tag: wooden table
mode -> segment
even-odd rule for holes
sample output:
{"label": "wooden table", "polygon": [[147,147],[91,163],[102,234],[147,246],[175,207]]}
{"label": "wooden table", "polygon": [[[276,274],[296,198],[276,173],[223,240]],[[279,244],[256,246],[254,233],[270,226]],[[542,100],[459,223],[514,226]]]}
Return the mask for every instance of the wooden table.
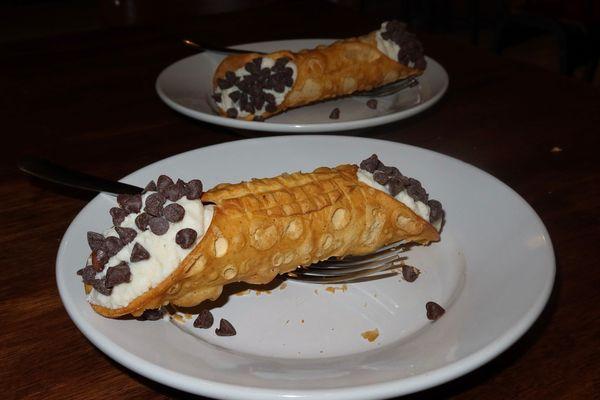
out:
{"label": "wooden table", "polygon": [[[0,51],[2,134],[0,237],[0,319],[0,387],[7,398],[85,399],[187,397],[187,395],[148,380],[118,365],[94,347],[74,326],[60,302],[54,278],[54,262],[59,242],[70,221],[93,195],[67,190],[23,177],[14,164],[25,153],[43,156],[83,171],[115,179],[156,160],[194,148],[240,139],[236,132],[191,120],[172,111],[159,100],[154,91],[155,76],[167,65],[191,53],[175,40],[182,32],[208,36],[223,43],[303,37],[341,37],[369,31],[378,25],[354,12],[318,2],[311,7],[271,6],[270,11],[252,10],[240,15],[211,16],[150,27],[117,28],[7,44]],[[441,35],[420,35],[428,53],[447,69],[451,78],[450,90],[438,105],[417,117],[360,134],[411,144],[453,156],[491,173],[519,192],[541,216],[549,231],[556,249],[558,274],[552,298],[541,317],[530,331],[505,353],[478,370],[445,385],[407,397],[412,399],[445,398],[470,399],[586,399],[599,396],[600,322],[599,313],[600,165],[597,154],[600,143],[600,92],[586,85],[545,71],[503,59],[477,49],[452,42]]]}

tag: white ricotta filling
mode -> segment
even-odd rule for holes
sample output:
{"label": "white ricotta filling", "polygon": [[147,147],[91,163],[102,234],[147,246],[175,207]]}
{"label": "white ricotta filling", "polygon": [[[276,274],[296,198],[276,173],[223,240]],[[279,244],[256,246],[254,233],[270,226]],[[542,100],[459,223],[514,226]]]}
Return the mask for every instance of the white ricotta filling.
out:
{"label": "white ricotta filling", "polygon": [[[406,190],[401,190],[394,198],[405,205],[422,218],[429,222],[430,214],[430,207],[426,204],[420,201],[416,201],[410,196]],[[357,177],[359,181],[364,183],[371,187],[391,195],[391,194],[387,187],[380,184],[373,179],[373,174],[363,169],[358,168]],[[442,217],[436,221],[432,221],[432,225],[439,231],[441,229]]]}
{"label": "white ricotta filling", "polygon": [[[204,206],[200,200],[189,200],[184,196],[176,202],[185,209],[185,215],[181,221],[174,223],[169,223],[169,230],[163,235],[155,235],[149,228],[143,232],[135,225],[135,218],[140,214],[130,213],[119,226],[135,229],[137,234],[133,241],[124,246],[116,255],[110,258],[102,271],[96,274],[96,278],[104,277],[109,267],[114,266],[123,261],[128,263],[131,274],[131,282],[118,284],[113,287],[111,295],[107,296],[100,293],[94,289],[88,294],[87,298],[90,303],[113,309],[127,306],[131,301],[159,284],[178,267],[180,263],[203,237],[211,222],[214,210],[214,205]],[[189,249],[184,249],[175,242],[175,237],[178,231],[185,228],[190,228],[196,230],[198,236],[195,243]],[[131,253],[135,243],[142,245],[150,255],[149,259],[136,262],[130,262]],[[104,232],[105,237],[118,235],[113,227]],[[145,205],[146,199],[153,192],[149,192],[143,195],[143,205]],[[174,203],[168,200],[164,206]]]}
{"label": "white ricotta filling", "polygon": [[[217,94],[221,94],[221,102],[217,102],[217,105],[225,112],[231,108],[235,108],[238,113],[238,117],[245,117],[251,114],[246,111],[242,111],[240,107],[239,101],[235,102],[229,97],[229,94],[240,90],[236,85],[224,90],[217,86],[214,93]],[[286,86],[283,92],[277,92],[273,89],[263,90],[265,93],[272,94],[275,98],[275,104],[278,106],[284,101],[291,88]],[[272,68],[275,64],[275,60],[268,57],[262,57],[261,68]],[[290,60],[285,66],[291,68],[293,72],[292,78],[295,83],[297,74],[297,67],[295,63]],[[234,72],[236,76],[240,78],[251,74],[243,66]],[[253,115],[262,115],[265,111],[267,103],[265,103],[261,109],[255,111]]]}

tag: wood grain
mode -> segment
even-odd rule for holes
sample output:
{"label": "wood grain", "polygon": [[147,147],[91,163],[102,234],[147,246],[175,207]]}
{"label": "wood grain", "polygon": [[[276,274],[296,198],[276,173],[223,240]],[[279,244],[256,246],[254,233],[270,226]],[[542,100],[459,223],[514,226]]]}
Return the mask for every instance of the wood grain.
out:
{"label": "wood grain", "polygon": [[[73,325],[61,304],[54,278],[54,261],[61,235],[91,195],[60,188],[21,176],[14,165],[23,154],[38,154],[80,170],[115,179],[158,159],[203,146],[239,139],[239,133],[189,119],[168,109],[154,93],[154,79],[165,66],[191,53],[176,41],[182,34],[209,35],[222,43],[302,37],[341,37],[366,32],[378,24],[352,11],[318,1],[305,8],[299,2],[231,14],[173,21],[154,26],[106,29],[4,44],[0,49],[0,80],[3,141],[0,169],[0,264],[3,272],[0,276],[0,387],[8,398],[85,399],[130,398],[159,399],[192,397],[136,375],[102,355]],[[556,251],[558,275],[551,301],[533,328],[508,351],[478,370],[449,383],[408,397],[412,399],[586,399],[600,396],[600,313],[600,269],[596,268],[600,254],[600,165],[597,154],[600,143],[600,92],[581,83],[452,42],[441,35],[420,35],[427,51],[447,69],[452,80],[447,95],[438,105],[419,116],[372,130],[351,133],[412,144],[453,156],[487,171],[512,187],[534,207],[548,228]]]}

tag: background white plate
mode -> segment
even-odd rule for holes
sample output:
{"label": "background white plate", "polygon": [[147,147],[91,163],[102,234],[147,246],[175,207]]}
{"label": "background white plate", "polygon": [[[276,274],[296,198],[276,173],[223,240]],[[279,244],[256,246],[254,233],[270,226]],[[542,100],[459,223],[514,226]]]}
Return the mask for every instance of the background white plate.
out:
{"label": "background white plate", "polygon": [[[389,96],[377,98],[378,106],[375,111],[366,106],[367,97],[348,97],[297,108],[268,119],[264,122],[254,122],[225,118],[218,115],[210,97],[212,93],[212,79],[216,67],[225,56],[210,52],[205,52],[181,60],[166,68],[159,76],[156,82],[157,93],[164,102],[175,110],[193,118],[207,122],[239,129],[294,133],[303,132],[325,132],[356,129],[381,125],[409,117],[430,107],[440,99],[448,87],[448,75],[441,65],[427,56],[427,68],[423,75],[418,78],[420,85]],[[333,39],[299,39],[246,44],[234,47],[245,50],[253,50],[269,52],[285,49],[295,51],[333,42]],[[340,119],[336,120],[329,119],[329,115],[336,106],[341,110]]]}
{"label": "background white plate", "polygon": [[[125,182],[141,185],[163,173],[185,179],[202,178],[207,188],[221,182],[271,176],[285,172],[358,161],[376,152],[386,164],[397,166],[404,174],[420,179],[432,197],[441,200],[448,215],[441,242],[409,251],[409,262],[423,271],[415,283],[404,282],[399,276],[349,285],[346,292],[327,293],[324,286],[290,282],[285,289],[276,288],[269,293],[233,296],[212,306],[216,321],[223,316],[232,322],[239,333],[233,337],[217,337],[212,330],[198,330],[166,320],[155,322],[107,319],[95,314],[85,301],[82,285],[75,271],[83,265],[87,256],[86,231],[100,231],[110,224],[109,210],[115,199],[101,195],[92,200],[72,222],[61,242],[57,260],[57,281],[62,301],[75,324],[99,349],[129,368],[158,382],[197,394],[230,399],[281,399],[287,397],[331,399],[370,399],[394,396],[421,390],[463,375],[494,357],[520,337],[539,315],[551,292],[555,271],[553,250],[545,227],[532,209],[515,192],[491,176],[460,161],[423,149],[380,140],[333,136],[295,136],[243,140],[194,150],[155,163],[124,178]],[[440,320],[432,323],[425,318],[425,302],[432,300],[448,310]],[[375,342],[364,341],[360,333],[377,328],[381,334]]]}

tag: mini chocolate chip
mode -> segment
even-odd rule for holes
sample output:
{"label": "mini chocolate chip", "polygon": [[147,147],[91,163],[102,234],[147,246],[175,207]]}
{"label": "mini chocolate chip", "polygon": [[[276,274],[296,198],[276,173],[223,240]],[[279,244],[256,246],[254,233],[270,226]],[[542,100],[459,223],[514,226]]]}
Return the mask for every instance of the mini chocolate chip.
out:
{"label": "mini chocolate chip", "polygon": [[230,99],[234,102],[238,102],[242,94],[240,91],[236,91],[229,93],[229,95]]}
{"label": "mini chocolate chip", "polygon": [[279,57],[275,62],[273,69],[283,69],[285,66],[290,60],[288,57]]}
{"label": "mini chocolate chip", "polygon": [[193,326],[197,328],[207,329],[211,327],[212,326],[214,322],[214,318],[212,314],[209,310],[203,308],[193,323]]}
{"label": "mini chocolate chip", "polygon": [[177,232],[175,240],[178,245],[184,249],[188,249],[193,245],[196,240],[197,236],[197,232],[193,229],[189,228],[184,228]]}
{"label": "mini chocolate chip", "polygon": [[226,112],[226,116],[230,118],[236,118],[238,114],[237,110],[234,108],[228,108]]}
{"label": "mini chocolate chip", "polygon": [[340,111],[339,108],[334,108],[331,112],[329,116],[330,119],[339,119],[340,115]]}
{"label": "mini chocolate chip", "polygon": [[292,77],[285,77],[283,82],[286,87],[292,87],[294,82]]}
{"label": "mini chocolate chip", "polygon": [[109,258],[115,255],[122,249],[124,245],[120,238],[112,236],[106,238],[106,247]]}
{"label": "mini chocolate chip", "polygon": [[399,168],[394,167],[390,167],[383,165],[382,165],[377,169],[380,171],[386,174],[391,178],[394,177],[398,177],[402,176],[402,175],[398,169]]}
{"label": "mini chocolate chip", "polygon": [[265,120],[265,118],[261,116],[255,116],[253,120],[257,122],[264,122]]}
{"label": "mini chocolate chip", "polygon": [[382,171],[378,170],[376,170],[373,174],[373,179],[378,183],[382,185],[385,185],[389,182],[390,178],[388,174]]}
{"label": "mini chocolate chip", "polygon": [[285,91],[285,85],[283,82],[277,81],[276,81],[273,86],[273,90],[279,93],[281,93]]}
{"label": "mini chocolate chip", "polygon": [[227,80],[223,79],[218,79],[217,82],[218,87],[223,90],[230,88],[233,86],[233,82],[228,82]]}
{"label": "mini chocolate chip", "polygon": [[271,93],[264,93],[265,101],[269,104],[275,105],[276,104],[276,100],[273,94]]}
{"label": "mini chocolate chip", "polygon": [[407,192],[414,200],[424,202],[426,203],[428,199],[428,196],[425,190],[421,185],[421,183],[417,180],[409,177],[409,183],[407,187]]}
{"label": "mini chocolate chip", "polygon": [[394,177],[389,180],[388,185],[389,191],[391,196],[394,197],[403,190],[404,190],[404,184],[402,179],[400,178]]}
{"label": "mini chocolate chip", "polygon": [[427,202],[430,208],[430,216],[429,218],[430,222],[435,222],[444,217],[444,211],[440,202],[432,199]]}
{"label": "mini chocolate chip", "polygon": [[137,236],[137,232],[135,229],[122,227],[115,227],[115,230],[119,236],[121,240],[125,245],[131,242]]}
{"label": "mini chocolate chip", "polygon": [[136,320],[141,321],[155,321],[160,320],[163,318],[164,314],[164,310],[161,308],[157,309],[148,309],[144,311],[141,315],[136,318]]}
{"label": "mini chocolate chip", "polygon": [[92,260],[92,267],[98,272],[102,271],[103,270],[106,263],[108,262],[109,258],[108,252],[104,249],[97,249],[99,250],[94,250],[91,255]]}
{"label": "mini chocolate chip", "polygon": [[202,194],[203,186],[201,181],[197,179],[193,179],[186,184],[185,189],[185,194],[187,199],[189,200],[193,200],[198,199],[200,198]]}
{"label": "mini chocolate chip", "polygon": [[145,193],[151,191],[157,191],[157,187],[155,182],[153,181],[155,180],[151,180],[146,186],[144,189],[143,193]]}
{"label": "mini chocolate chip", "polygon": [[92,265],[88,265],[82,269],[78,271],[78,275],[82,275],[82,282],[88,285],[92,285],[94,283],[96,272],[97,272]]}
{"label": "mini chocolate chip", "polygon": [[150,230],[156,235],[160,236],[164,234],[168,231],[169,227],[169,223],[168,222],[165,218],[161,217],[154,217],[150,219],[149,224]]}
{"label": "mini chocolate chip", "polygon": [[97,250],[103,248],[104,246],[105,239],[103,235],[99,233],[89,231],[88,233],[87,231],[87,238],[88,244],[91,250]]}
{"label": "mini chocolate chip", "polygon": [[225,319],[221,319],[219,328],[216,329],[215,332],[218,336],[232,336],[236,335],[236,331],[232,324],[228,321]]}
{"label": "mini chocolate chip", "polygon": [[430,301],[426,303],[426,310],[427,318],[430,320],[434,321],[438,319],[445,313],[445,309],[438,304]]}
{"label": "mini chocolate chip", "polygon": [[105,287],[110,288],[122,283],[126,283],[130,282],[131,278],[131,274],[129,266],[126,262],[121,262],[115,266],[108,268],[105,278],[106,278]]}
{"label": "mini chocolate chip", "polygon": [[182,220],[185,214],[185,208],[180,205],[176,203],[174,203],[167,205],[164,209],[164,216],[169,222],[174,223],[178,222]]}
{"label": "mini chocolate chip", "polygon": [[252,74],[257,73],[260,67],[255,64],[253,61],[246,63],[244,66],[245,70],[251,73]]}
{"label": "mini chocolate chip", "polygon": [[149,253],[141,244],[137,243],[135,243],[132,250],[130,258],[130,262],[137,262],[151,258]]}
{"label": "mini chocolate chip", "polygon": [[135,219],[135,223],[138,228],[142,231],[144,231],[147,229],[150,218],[151,220],[151,215],[150,215],[146,213],[140,213]]}
{"label": "mini chocolate chip", "polygon": [[282,74],[285,77],[292,77],[293,75],[293,69],[289,67],[287,67],[283,69]]}
{"label": "mini chocolate chip", "polygon": [[122,223],[125,218],[129,213],[123,209],[118,207],[112,207],[109,212],[112,218],[112,221],[114,226],[118,226]]}
{"label": "mini chocolate chip", "polygon": [[375,99],[371,99],[367,101],[366,105],[371,109],[376,109],[378,104],[377,100]]}
{"label": "mini chocolate chip", "polygon": [[403,265],[402,268],[402,274],[404,279],[408,282],[414,282],[418,277],[420,273],[420,271],[416,268],[412,266],[408,265]]}
{"label": "mini chocolate chip", "polygon": [[373,173],[382,165],[375,153],[368,158],[364,160],[360,163],[360,168],[367,171],[371,173]]}
{"label": "mini chocolate chip", "polygon": [[218,103],[222,102],[222,94],[220,93],[216,93],[212,95],[213,100]]}
{"label": "mini chocolate chip", "polygon": [[117,201],[120,207],[130,213],[137,213],[141,210],[142,204],[142,198],[141,194],[132,195],[122,194],[117,195]]}
{"label": "mini chocolate chip", "polygon": [[169,177],[165,175],[160,175],[158,178],[157,183],[157,187],[158,191],[162,193],[169,187],[174,184],[173,180]]}
{"label": "mini chocolate chip", "polygon": [[274,104],[268,103],[266,107],[265,108],[266,111],[270,113],[273,113],[277,111],[277,107]]}
{"label": "mini chocolate chip", "polygon": [[144,209],[145,212],[153,216],[161,216],[163,212],[163,206],[167,199],[160,193],[153,193],[147,197]]}
{"label": "mini chocolate chip", "polygon": [[170,186],[163,191],[164,196],[171,201],[174,202],[178,201],[180,198],[184,196],[185,192],[185,185],[183,181],[179,180],[178,181],[178,182]]}
{"label": "mini chocolate chip", "polygon": [[107,287],[106,282],[106,277],[105,277],[101,279],[96,279],[91,283],[94,289],[103,295],[108,296],[110,296],[112,292],[112,287]]}
{"label": "mini chocolate chip", "polygon": [[230,71],[227,71],[225,74],[225,79],[229,82],[233,84],[236,80],[236,76],[234,72]]}

